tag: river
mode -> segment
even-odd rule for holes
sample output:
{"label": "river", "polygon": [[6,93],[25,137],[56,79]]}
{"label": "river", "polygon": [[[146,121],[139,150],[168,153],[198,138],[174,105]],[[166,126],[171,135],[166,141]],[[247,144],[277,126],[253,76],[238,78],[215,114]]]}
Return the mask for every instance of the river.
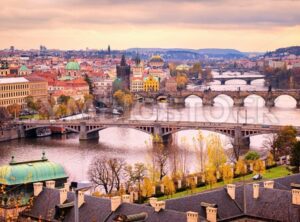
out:
{"label": "river", "polygon": [[[41,138],[29,138],[0,143],[0,165],[6,164],[10,161],[11,156],[15,156],[16,161],[40,159],[44,150],[48,159],[59,163],[63,165],[70,177],[70,180],[88,180],[87,171],[91,160],[97,155],[104,155],[107,157],[120,157],[125,159],[129,163],[141,162],[148,163],[152,152],[151,145],[151,137],[144,133],[133,129],[115,128],[108,128],[99,133],[100,136],[99,141],[79,141],[78,135],[74,134]],[[215,105],[211,107],[202,106],[202,102],[200,98],[191,96],[186,99],[186,106],[182,108],[176,108],[168,107],[168,103],[162,103],[152,106],[148,106],[138,103],[133,107],[127,118],[134,119],[161,120],[170,121],[174,120],[195,121],[229,122],[288,125],[295,125],[300,126],[300,112],[295,108],[296,104],[294,100],[287,96],[282,96],[277,100],[274,108],[269,109],[264,106],[264,102],[262,98],[255,96],[249,96],[245,101],[245,107],[232,107],[233,102],[232,99],[221,95],[215,99]],[[198,131],[192,130],[187,130],[176,133],[173,137],[173,142],[177,144],[180,148],[184,146],[187,153],[187,166],[190,172],[196,170],[196,160],[194,146],[194,138],[197,137]],[[239,87],[243,90],[266,90],[262,80],[257,80],[250,86],[239,80],[232,80],[226,85],[219,85],[216,83],[209,84],[212,90],[235,90]],[[250,143],[251,149],[262,149],[266,135],[252,137]],[[226,149],[230,147],[229,138],[220,135]],[[204,137],[212,132],[203,131]],[[190,86],[194,91],[197,87]]]}

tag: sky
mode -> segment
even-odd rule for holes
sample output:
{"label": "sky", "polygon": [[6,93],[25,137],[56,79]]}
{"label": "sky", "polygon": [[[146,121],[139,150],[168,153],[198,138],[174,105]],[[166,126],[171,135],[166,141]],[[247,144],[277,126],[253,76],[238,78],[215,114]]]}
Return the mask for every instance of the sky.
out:
{"label": "sky", "polygon": [[133,47],[178,48],[189,48],[193,49],[206,48],[232,48],[244,51],[269,51],[281,47],[300,45],[300,0],[1,0],[0,15],[0,48],[8,48],[12,45],[19,49],[26,49],[37,48],[41,45],[54,49],[106,49],[109,44],[112,49],[124,49]]}

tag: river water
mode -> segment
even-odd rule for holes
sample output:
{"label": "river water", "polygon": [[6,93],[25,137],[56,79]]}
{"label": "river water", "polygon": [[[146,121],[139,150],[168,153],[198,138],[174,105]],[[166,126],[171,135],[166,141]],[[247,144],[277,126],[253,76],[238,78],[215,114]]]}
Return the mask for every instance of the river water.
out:
{"label": "river water", "polygon": [[[43,138],[29,138],[0,143],[0,165],[6,164],[10,161],[11,156],[15,156],[16,161],[40,159],[44,150],[49,160],[62,164],[65,168],[70,177],[70,180],[88,180],[87,171],[91,160],[97,155],[104,155],[107,157],[120,157],[125,159],[129,163],[141,162],[150,163],[150,159],[152,150],[151,143],[151,137],[147,134],[133,129],[115,128],[108,128],[99,133],[100,137],[98,141],[79,141],[78,135],[73,134],[58,136],[59,135]],[[178,121],[182,120],[187,121],[205,121],[218,122],[272,124],[285,125],[295,125],[300,126],[300,112],[295,108],[296,102],[291,98],[287,96],[282,96],[277,99],[275,107],[269,109],[264,106],[264,102],[262,98],[255,96],[249,96],[245,101],[245,107],[232,107],[233,102],[232,99],[221,95],[215,99],[215,103],[213,107],[202,106],[202,102],[200,98],[193,96],[186,99],[186,106],[182,108],[176,108],[168,107],[168,103],[162,103],[152,106],[146,106],[140,103],[137,103],[126,118],[141,120],[151,120]],[[198,131],[192,130],[187,130],[176,133],[173,137],[173,142],[186,152],[187,166],[190,172],[196,170],[197,160],[194,146]],[[239,87],[243,90],[266,90],[262,80],[254,81],[252,85],[245,85],[244,81],[236,80],[232,80],[225,85],[218,85],[215,83],[210,84],[211,90],[235,90]],[[266,135],[252,137],[250,143],[251,149],[256,149],[260,150],[263,146]],[[226,149],[230,147],[230,139],[222,135],[220,135]],[[208,136],[212,132],[202,131],[204,137]],[[190,86],[190,89],[195,90],[200,87]]]}

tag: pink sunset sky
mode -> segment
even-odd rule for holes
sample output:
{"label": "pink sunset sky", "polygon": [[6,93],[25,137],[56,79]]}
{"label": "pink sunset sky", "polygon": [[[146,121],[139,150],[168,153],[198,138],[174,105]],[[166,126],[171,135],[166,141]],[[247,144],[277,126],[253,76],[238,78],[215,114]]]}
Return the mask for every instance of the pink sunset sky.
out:
{"label": "pink sunset sky", "polygon": [[109,43],[113,49],[124,49],[132,47],[194,48],[234,48],[243,51],[265,51],[287,46],[300,45],[300,0],[151,0],[144,1],[140,0],[10,0],[2,2],[0,10],[0,48],[8,48],[11,44],[20,49],[38,48],[42,44],[48,48],[65,49],[83,49],[87,47],[97,49],[106,48]]}

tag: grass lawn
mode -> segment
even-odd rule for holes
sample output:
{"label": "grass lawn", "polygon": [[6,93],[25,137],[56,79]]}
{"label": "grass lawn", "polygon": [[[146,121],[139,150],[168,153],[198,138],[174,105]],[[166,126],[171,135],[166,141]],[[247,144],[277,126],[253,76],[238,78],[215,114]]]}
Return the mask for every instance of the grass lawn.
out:
{"label": "grass lawn", "polygon": [[36,114],[32,115],[20,116],[20,119],[33,119],[38,120],[39,118],[39,114]]}
{"label": "grass lawn", "polygon": [[[270,179],[278,178],[280,177],[284,177],[288,175],[293,174],[285,168],[287,167],[285,166],[279,166],[266,170],[265,173],[263,175],[263,180]],[[174,198],[177,198],[186,196],[205,191],[210,190],[210,187],[208,186],[205,186],[201,187],[197,187],[192,193],[191,190],[188,190],[176,193],[171,196],[163,196],[157,199],[162,200]],[[254,175],[255,174],[250,174],[246,176],[245,177],[245,182],[253,182],[252,178]],[[223,181],[213,185],[212,189],[218,188],[223,186],[225,185]],[[238,177],[240,178],[234,178],[233,183],[236,183],[243,182],[243,177]]]}

